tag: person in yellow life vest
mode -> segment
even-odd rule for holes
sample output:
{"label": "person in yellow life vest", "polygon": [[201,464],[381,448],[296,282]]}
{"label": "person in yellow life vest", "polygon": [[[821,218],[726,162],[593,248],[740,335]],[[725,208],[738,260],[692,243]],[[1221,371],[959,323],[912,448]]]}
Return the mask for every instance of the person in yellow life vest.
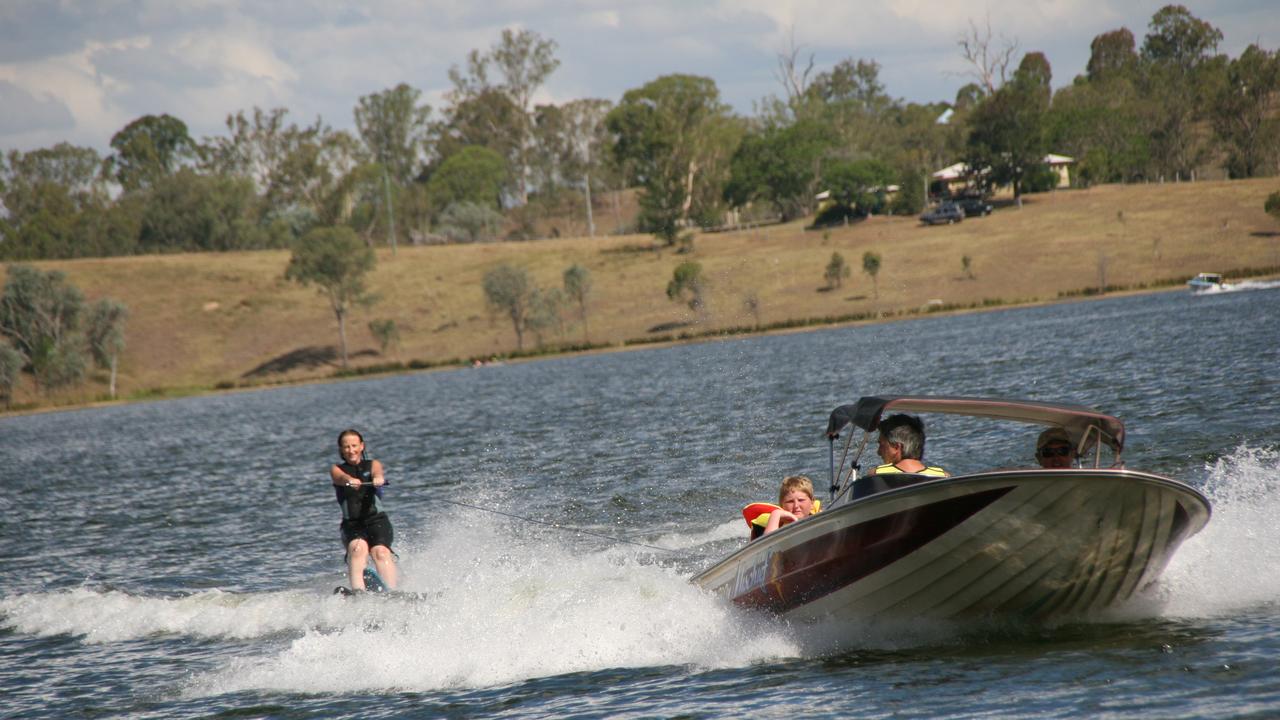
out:
{"label": "person in yellow life vest", "polygon": [[820,510],[820,501],[815,500],[812,481],[804,476],[790,476],[783,479],[779,494],[779,509],[773,511],[769,516],[763,532],[767,534],[775,531],[784,524],[804,519]]}
{"label": "person in yellow life vest", "polygon": [[876,467],[873,473],[877,475],[903,473],[917,474],[932,477],[948,477],[949,473],[939,466],[926,465],[922,460],[925,447],[924,422],[917,417],[905,414],[896,414],[880,420],[879,426],[878,447],[877,451],[884,463]]}

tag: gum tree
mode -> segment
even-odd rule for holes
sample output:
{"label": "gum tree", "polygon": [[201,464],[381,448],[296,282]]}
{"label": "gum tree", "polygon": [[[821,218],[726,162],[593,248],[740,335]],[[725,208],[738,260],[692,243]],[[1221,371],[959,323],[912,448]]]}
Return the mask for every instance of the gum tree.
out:
{"label": "gum tree", "polygon": [[339,226],[317,228],[310,231],[295,244],[291,258],[285,272],[285,278],[296,282],[305,287],[313,285],[328,299],[338,325],[343,370],[348,369],[348,348],[345,330],[346,317],[353,306],[371,304],[377,298],[366,288],[366,277],[376,264],[373,250],[360,240],[350,228]]}
{"label": "gum tree", "polygon": [[704,77],[677,74],[660,77],[639,88],[627,91],[620,102],[606,117],[607,128],[618,138],[614,146],[615,161],[629,169],[632,180],[641,186],[641,222],[647,230],[671,246],[682,240],[681,228],[692,220],[707,217],[722,200],[724,186],[728,179],[730,162],[743,134],[742,125],[731,116],[729,106],[722,102],[714,80]]}
{"label": "gum tree", "polygon": [[113,136],[109,144],[116,151],[107,160],[109,171],[127,192],[153,186],[175,172],[180,166],[197,158],[196,145],[190,136],[186,124],[181,120],[168,114],[143,116],[131,122]]}
{"label": "gum tree", "polygon": [[487,302],[491,312],[504,314],[511,320],[517,340],[517,350],[522,350],[524,333],[528,328],[533,302],[534,286],[526,270],[504,262],[490,270],[484,275],[483,286]]}
{"label": "gum tree", "polygon": [[973,168],[990,168],[989,181],[997,184],[1011,183],[1015,199],[1020,201],[1027,175],[1041,165],[1046,150],[1044,128],[1050,100],[1051,69],[1043,53],[1027,53],[1012,80],[982,102],[973,113],[968,141],[968,163]]}
{"label": "gum tree", "polygon": [[21,353],[6,342],[0,342],[0,399],[3,399],[6,408],[11,407],[15,388],[20,376],[25,360]]}
{"label": "gum tree", "polygon": [[368,152],[381,168],[384,196],[383,202],[388,225],[388,239],[394,255],[396,248],[395,217],[392,183],[398,188],[408,186],[418,171],[421,159],[428,149],[430,106],[419,103],[420,91],[402,82],[396,87],[361,97],[353,113],[360,137]]}
{"label": "gum tree", "polygon": [[827,289],[833,289],[841,287],[844,278],[850,277],[851,271],[843,257],[839,252],[833,252],[830,260],[826,266],[824,274]]}
{"label": "gum tree", "polygon": [[[556,42],[531,31],[505,29],[500,40],[485,54],[475,50],[469,54],[465,71],[455,66],[449,69],[449,77],[454,86],[446,96],[451,105],[447,112],[453,125],[468,107],[487,97],[494,99],[486,105],[503,108],[501,113],[489,115],[489,121],[482,124],[490,139],[497,140],[499,136],[507,136],[508,159],[515,184],[514,197],[520,206],[528,202],[534,119],[533,96],[560,64],[555,57]],[[499,77],[491,81],[491,72]]]}
{"label": "gum tree", "polygon": [[88,319],[87,338],[91,356],[98,367],[110,370],[109,395],[113,400],[116,396],[118,361],[125,345],[124,328],[128,313],[125,304],[109,298],[105,298],[91,305]]}
{"label": "gum tree", "polygon": [[873,280],[873,290],[874,296],[878,301],[878,291],[877,276],[882,264],[881,257],[878,253],[868,251],[863,254],[862,264],[863,270]]}
{"label": "gum tree", "polygon": [[583,326],[583,341],[589,343],[589,338],[586,303],[592,289],[592,279],[589,271],[582,265],[575,263],[564,271],[563,276],[564,291],[568,298],[577,305],[579,318]]}
{"label": "gum tree", "polygon": [[43,271],[28,265],[12,265],[8,271],[8,276],[0,300],[0,333],[9,339],[13,346],[23,357],[25,367],[31,371],[38,389],[50,390],[77,382],[84,374],[85,360],[81,351],[83,340],[80,330],[80,321],[83,308],[83,297],[80,290],[66,280],[65,274],[59,271]]}
{"label": "gum tree", "polygon": [[689,308],[700,314],[705,311],[705,301],[706,281],[703,275],[703,269],[700,263],[692,261],[686,261],[676,267],[667,288],[667,297],[673,301],[685,303]]}

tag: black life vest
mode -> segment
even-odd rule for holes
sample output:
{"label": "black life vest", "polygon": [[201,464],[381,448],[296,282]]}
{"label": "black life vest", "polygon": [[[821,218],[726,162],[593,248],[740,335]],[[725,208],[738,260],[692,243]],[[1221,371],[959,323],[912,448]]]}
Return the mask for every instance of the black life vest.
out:
{"label": "black life vest", "polygon": [[364,458],[357,467],[344,461],[336,465],[339,470],[350,476],[359,478],[363,484],[359,488],[334,486],[336,498],[342,509],[344,519],[353,520],[366,520],[382,511],[377,490],[373,485],[372,468],[373,460]]}

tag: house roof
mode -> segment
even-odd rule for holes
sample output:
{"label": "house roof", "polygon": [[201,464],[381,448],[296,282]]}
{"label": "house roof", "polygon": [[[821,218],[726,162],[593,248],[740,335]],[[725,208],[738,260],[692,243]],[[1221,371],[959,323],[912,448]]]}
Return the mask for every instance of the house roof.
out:
{"label": "house roof", "polygon": [[[967,163],[959,162],[937,171],[931,174],[932,179],[948,181],[961,179],[972,174]],[[1057,165],[1070,164],[1075,162],[1073,158],[1067,156],[1049,153],[1045,155],[1042,161],[1049,165]]]}
{"label": "house roof", "polygon": [[934,179],[943,180],[955,180],[966,176],[970,174],[968,163],[960,162],[935,172],[931,174]]}

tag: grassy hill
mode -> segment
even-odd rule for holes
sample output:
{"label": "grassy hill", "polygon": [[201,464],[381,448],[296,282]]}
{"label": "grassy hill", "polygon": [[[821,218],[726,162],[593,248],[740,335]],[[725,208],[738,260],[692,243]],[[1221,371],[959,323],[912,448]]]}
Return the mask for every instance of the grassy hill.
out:
{"label": "grassy hill", "polygon": [[[1262,212],[1265,197],[1280,187],[1280,179],[1152,185],[1109,186],[1028,196],[1022,208],[998,205],[995,214],[951,226],[923,227],[915,218],[881,217],[826,231],[807,231],[798,223],[698,236],[691,254],[656,249],[652,237],[639,235],[471,245],[401,247],[395,257],[381,248],[371,282],[381,301],[352,311],[347,328],[354,368],[368,368],[396,363],[421,367],[452,360],[504,355],[516,349],[510,321],[489,314],[481,285],[484,272],[504,260],[527,268],[540,286],[561,286],[561,273],[574,262],[589,268],[594,286],[588,308],[588,333],[577,323],[544,339],[548,344],[618,345],[743,327],[795,325],[874,316],[901,316],[940,306],[947,309],[1057,300],[1092,293],[1102,284],[1121,289],[1167,286],[1202,271],[1257,274],[1280,272],[1280,224]],[[128,305],[127,349],[120,366],[120,393],[127,398],[332,377],[336,369],[337,325],[324,297],[282,279],[288,252],[257,252],[152,256],[36,263],[41,268],[63,270],[90,300],[109,295]],[[700,261],[710,282],[706,314],[700,317],[665,296],[674,267],[684,260]],[[366,325],[374,319],[393,319],[401,329],[402,346],[383,357]],[[51,400],[60,404],[93,401],[106,395],[105,376],[95,373],[91,382]],[[854,272],[841,287],[827,292],[822,274],[833,252],[840,252]],[[875,283],[860,270],[864,251],[878,252],[883,263]],[[25,381],[17,402],[42,404]],[[744,304],[748,295],[758,298],[758,319]],[[963,271],[963,256],[971,257],[972,279]]]}

